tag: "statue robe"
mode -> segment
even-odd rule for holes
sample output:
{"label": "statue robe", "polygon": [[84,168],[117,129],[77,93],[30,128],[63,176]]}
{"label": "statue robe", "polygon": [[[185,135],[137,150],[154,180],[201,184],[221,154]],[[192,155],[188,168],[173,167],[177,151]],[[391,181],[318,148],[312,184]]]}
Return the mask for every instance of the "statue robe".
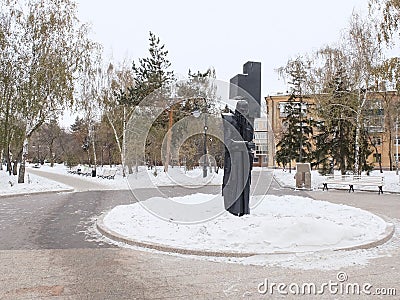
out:
{"label": "statue robe", "polygon": [[253,140],[253,128],[251,123],[236,110],[235,114],[223,114],[225,154],[224,165],[224,176],[223,180],[222,193],[224,200],[225,209],[235,215],[240,216],[250,213],[249,204],[251,177],[251,172],[253,160],[253,154],[247,144]]}

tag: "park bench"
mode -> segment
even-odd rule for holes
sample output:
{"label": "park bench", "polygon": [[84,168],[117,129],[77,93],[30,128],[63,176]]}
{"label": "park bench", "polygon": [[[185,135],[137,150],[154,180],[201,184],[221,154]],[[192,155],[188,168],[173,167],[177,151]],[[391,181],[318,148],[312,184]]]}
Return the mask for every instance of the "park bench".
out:
{"label": "park bench", "polygon": [[81,166],[80,171],[78,168],[78,172],[77,174],[85,176],[91,176],[91,168],[90,168],[86,166],[82,167]]}
{"label": "park bench", "polygon": [[323,186],[323,191],[328,189],[328,184],[343,185],[349,185],[349,192],[354,192],[354,185],[361,186],[374,186],[378,187],[378,194],[383,194],[383,188],[384,180],[382,176],[371,176],[351,175],[328,175],[324,177]]}
{"label": "park bench", "polygon": [[77,166],[75,166],[71,168],[67,171],[67,173],[74,174],[78,174],[78,168],[80,167]]}
{"label": "park bench", "polygon": [[114,179],[117,171],[114,169],[103,169],[102,173],[98,175],[99,178],[112,179]]}

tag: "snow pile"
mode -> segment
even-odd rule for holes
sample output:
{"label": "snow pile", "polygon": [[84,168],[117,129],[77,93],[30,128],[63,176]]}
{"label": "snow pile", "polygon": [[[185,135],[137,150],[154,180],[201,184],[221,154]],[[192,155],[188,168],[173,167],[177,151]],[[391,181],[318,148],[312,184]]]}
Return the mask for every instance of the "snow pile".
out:
{"label": "snow pile", "polygon": [[2,171],[0,171],[0,196],[6,196],[16,194],[26,194],[42,192],[53,191],[51,192],[70,190],[72,189],[72,187],[32,174],[25,174],[25,183],[17,183],[18,179],[18,176],[9,175],[5,170]]}
{"label": "snow pile", "polygon": [[[104,224],[107,228],[128,238],[141,242],[161,244],[173,248],[208,251],[259,253],[305,252],[337,249],[351,247],[375,241],[384,237],[387,224],[380,218],[366,211],[356,208],[295,196],[269,196],[263,196],[257,207],[252,210],[250,215],[239,218],[223,211],[220,216],[206,222],[193,224],[180,224],[172,221],[168,221],[146,210],[141,203],[118,206],[111,210],[103,219]],[[214,195],[195,194],[175,199],[181,203],[199,203],[205,201],[222,203],[222,197]],[[163,212],[162,217],[169,216],[174,213],[166,199],[157,198],[159,211]]]}

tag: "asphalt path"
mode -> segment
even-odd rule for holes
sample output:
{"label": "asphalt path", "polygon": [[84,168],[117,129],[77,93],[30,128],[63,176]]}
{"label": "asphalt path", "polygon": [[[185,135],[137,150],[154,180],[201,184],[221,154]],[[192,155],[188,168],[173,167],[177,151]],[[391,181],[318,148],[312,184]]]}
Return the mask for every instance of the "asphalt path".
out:
{"label": "asphalt path", "polygon": [[[118,205],[134,203],[137,199],[144,200],[152,197],[161,196],[175,197],[198,193],[219,194],[221,186],[210,186],[191,188],[172,186],[173,187],[147,188],[136,189],[133,194],[130,190],[109,190],[30,195],[19,196],[0,199],[0,250],[31,249],[62,249],[114,247],[100,242],[88,241],[86,231],[88,227],[92,226],[98,216]],[[253,195],[264,195],[269,191],[273,194],[281,194],[290,192],[282,190],[272,178],[271,172],[253,172],[253,183],[251,191]],[[71,176],[60,175],[43,172],[42,176],[50,178],[54,177],[66,184],[77,185],[81,188],[80,178],[76,177],[71,180]]]}

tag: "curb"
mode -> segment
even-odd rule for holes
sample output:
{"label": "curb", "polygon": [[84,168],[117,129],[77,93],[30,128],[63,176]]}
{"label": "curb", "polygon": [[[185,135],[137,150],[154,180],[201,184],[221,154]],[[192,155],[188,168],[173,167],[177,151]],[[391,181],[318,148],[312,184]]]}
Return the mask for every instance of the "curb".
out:
{"label": "curb", "polygon": [[66,189],[49,191],[31,192],[20,193],[16,194],[8,194],[0,195],[0,199],[3,198],[22,197],[20,196],[40,195],[49,194],[60,193],[69,192],[73,192],[76,190],[72,188],[70,189]]}
{"label": "curb", "polygon": [[[196,256],[217,257],[244,258],[257,255],[276,255],[291,254],[306,253],[311,251],[297,252],[274,252],[266,253],[244,252],[211,251],[203,250],[193,250],[181,248],[177,248],[160,244],[140,241],[129,238],[107,228],[104,224],[104,219],[109,211],[100,216],[96,222],[96,227],[101,234],[112,240],[128,244],[128,245],[165,252]],[[387,242],[393,237],[395,231],[395,227],[393,223],[388,223],[387,219],[380,216],[387,224],[384,235],[380,240],[354,246],[335,249],[332,251],[349,251],[374,248]],[[322,252],[327,250],[322,250],[320,251],[312,251],[315,252]]]}

